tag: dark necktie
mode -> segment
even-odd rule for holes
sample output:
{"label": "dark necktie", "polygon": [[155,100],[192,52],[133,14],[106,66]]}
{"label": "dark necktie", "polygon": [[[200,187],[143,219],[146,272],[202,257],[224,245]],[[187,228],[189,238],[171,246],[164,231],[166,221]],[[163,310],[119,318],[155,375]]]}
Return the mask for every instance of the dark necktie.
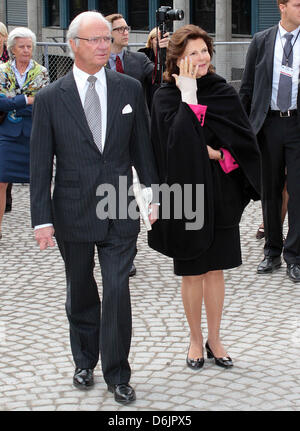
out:
{"label": "dark necktie", "polygon": [[100,101],[99,97],[95,88],[95,84],[97,79],[95,76],[89,76],[87,80],[89,82],[89,86],[86,93],[84,104],[84,109],[88,124],[93,135],[94,141],[98,148],[102,154],[102,133],[101,112],[101,108]]}
{"label": "dark necktie", "polygon": [[[280,73],[279,85],[278,86],[277,105],[281,112],[287,112],[291,105],[292,89],[292,76],[288,76],[282,73]],[[286,38],[286,42],[284,46],[283,53],[282,64],[291,68],[293,64],[293,48],[291,42],[293,36],[291,33],[287,33],[283,36]]]}
{"label": "dark necktie", "polygon": [[117,54],[116,59],[116,71],[120,73],[123,73],[124,75],[124,71],[123,67],[122,62],[119,56]]}

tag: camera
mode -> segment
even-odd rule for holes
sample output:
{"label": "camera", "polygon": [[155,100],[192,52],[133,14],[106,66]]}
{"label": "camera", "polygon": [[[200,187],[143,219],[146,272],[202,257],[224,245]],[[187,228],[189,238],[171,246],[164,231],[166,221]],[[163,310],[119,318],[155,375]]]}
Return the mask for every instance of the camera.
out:
{"label": "camera", "polygon": [[173,9],[169,6],[161,6],[156,12],[156,17],[157,25],[160,25],[168,21],[182,20],[184,17],[184,11],[180,9]]}

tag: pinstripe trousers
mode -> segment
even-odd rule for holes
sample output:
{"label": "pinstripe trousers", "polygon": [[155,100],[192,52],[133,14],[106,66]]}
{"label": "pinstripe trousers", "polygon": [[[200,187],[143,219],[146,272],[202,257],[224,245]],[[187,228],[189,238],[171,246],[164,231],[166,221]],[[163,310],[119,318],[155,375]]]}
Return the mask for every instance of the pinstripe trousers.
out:
{"label": "pinstripe trousers", "polygon": [[[129,383],[131,371],[128,359],[131,341],[132,325],[131,308],[129,286],[129,274],[136,252],[136,246],[137,236],[121,237],[114,228],[114,222],[110,221],[108,232],[106,237],[103,241],[82,243],[61,241],[57,237],[57,241],[65,264],[67,287],[66,311],[70,327],[70,340],[72,353],[76,367],[81,368],[95,368],[100,354],[104,380],[109,384]],[[95,249],[97,249],[102,277],[102,304],[99,296],[98,287],[93,273],[95,264]]]}

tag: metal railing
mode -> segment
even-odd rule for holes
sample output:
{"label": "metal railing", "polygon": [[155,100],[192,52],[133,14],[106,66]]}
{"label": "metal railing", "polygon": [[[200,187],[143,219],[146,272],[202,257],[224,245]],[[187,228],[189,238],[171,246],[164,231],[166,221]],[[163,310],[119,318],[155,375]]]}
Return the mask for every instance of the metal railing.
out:
{"label": "metal railing", "polygon": [[[225,77],[229,81],[238,89],[245,63],[246,55],[250,41],[232,41],[230,42],[214,42],[215,53],[212,61],[218,74]],[[67,43],[47,42],[38,42],[35,56],[35,60],[42,64],[48,69],[51,82],[66,74],[71,68],[73,64],[73,60],[68,55],[68,47]],[[130,43],[128,48],[136,50],[140,47],[144,47],[144,43]]]}

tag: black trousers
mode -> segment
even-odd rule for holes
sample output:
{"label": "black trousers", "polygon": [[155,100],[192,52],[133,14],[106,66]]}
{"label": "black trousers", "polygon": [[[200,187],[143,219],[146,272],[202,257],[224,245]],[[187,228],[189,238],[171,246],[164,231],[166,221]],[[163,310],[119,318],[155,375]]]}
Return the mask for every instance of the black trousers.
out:
{"label": "black trousers", "polygon": [[[300,264],[300,122],[298,116],[284,117],[270,116],[268,115],[262,128],[258,135],[258,140],[262,155],[262,203],[265,232],[265,243],[264,250],[265,256],[280,256],[283,248],[283,257],[287,263],[296,263]],[[289,230],[283,247],[281,212],[282,202],[282,192],[285,181],[285,166],[287,169],[287,190],[289,195],[288,208],[288,218]]]}
{"label": "black trousers", "polygon": [[[70,326],[70,340],[72,353],[76,367],[83,368],[95,368],[100,355],[104,380],[109,384],[129,383],[131,372],[128,357],[130,348],[132,327],[131,308],[129,286],[129,274],[136,251],[136,244],[137,236],[122,238],[115,232],[113,222],[111,222],[108,234],[104,241],[95,243],[74,243],[57,240],[65,264],[67,285],[66,311]],[[102,277],[102,307],[98,291],[98,287],[94,275],[94,264],[95,249],[97,249]]]}

